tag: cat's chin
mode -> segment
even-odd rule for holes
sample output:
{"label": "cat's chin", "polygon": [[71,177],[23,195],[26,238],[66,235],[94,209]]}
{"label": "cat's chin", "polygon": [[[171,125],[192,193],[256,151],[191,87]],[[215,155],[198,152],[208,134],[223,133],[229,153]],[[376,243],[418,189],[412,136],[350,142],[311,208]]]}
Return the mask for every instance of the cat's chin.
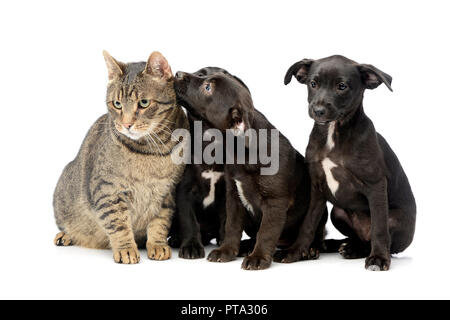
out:
{"label": "cat's chin", "polygon": [[126,132],[122,132],[121,130],[120,134],[134,141],[138,141],[144,138],[145,137],[147,133],[136,133],[128,131]]}

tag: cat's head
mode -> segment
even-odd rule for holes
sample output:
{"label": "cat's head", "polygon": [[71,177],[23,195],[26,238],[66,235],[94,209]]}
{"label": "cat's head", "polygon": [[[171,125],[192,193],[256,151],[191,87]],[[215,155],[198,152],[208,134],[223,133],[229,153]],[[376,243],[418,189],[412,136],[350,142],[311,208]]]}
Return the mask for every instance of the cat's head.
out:
{"label": "cat's head", "polygon": [[109,114],[112,120],[115,130],[121,134],[133,140],[139,140],[145,137],[152,132],[161,130],[168,123],[164,123],[164,118],[171,109],[176,108],[176,97],[173,85],[173,77],[171,69],[167,61],[161,53],[157,52],[153,52],[150,56],[147,62],[129,63],[123,63],[116,60],[104,50],[104,56],[108,70],[108,83],[106,100]]}

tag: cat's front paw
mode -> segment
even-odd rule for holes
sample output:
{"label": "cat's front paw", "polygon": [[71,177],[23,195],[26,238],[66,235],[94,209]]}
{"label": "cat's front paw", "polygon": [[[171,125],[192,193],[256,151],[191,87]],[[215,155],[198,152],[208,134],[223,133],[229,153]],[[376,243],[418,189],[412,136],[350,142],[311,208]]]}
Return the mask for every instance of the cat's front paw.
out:
{"label": "cat's front paw", "polygon": [[166,260],[170,258],[171,256],[171,248],[166,244],[161,244],[147,243],[147,250],[148,258],[152,260]]}
{"label": "cat's front paw", "polygon": [[140,254],[136,246],[132,248],[120,249],[113,249],[113,254],[114,260],[116,263],[125,264],[135,264],[139,263],[140,259]]}
{"label": "cat's front paw", "polygon": [[55,236],[54,243],[57,246],[70,246],[73,244],[71,238],[64,232],[60,232]]}

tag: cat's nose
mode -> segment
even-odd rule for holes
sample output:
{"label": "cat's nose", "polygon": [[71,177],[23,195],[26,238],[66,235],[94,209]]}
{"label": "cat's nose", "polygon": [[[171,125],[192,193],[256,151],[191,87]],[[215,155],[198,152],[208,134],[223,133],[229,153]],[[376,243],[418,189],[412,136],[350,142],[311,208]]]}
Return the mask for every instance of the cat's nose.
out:
{"label": "cat's nose", "polygon": [[123,125],[126,129],[130,129],[132,127],[133,123],[123,123]]}

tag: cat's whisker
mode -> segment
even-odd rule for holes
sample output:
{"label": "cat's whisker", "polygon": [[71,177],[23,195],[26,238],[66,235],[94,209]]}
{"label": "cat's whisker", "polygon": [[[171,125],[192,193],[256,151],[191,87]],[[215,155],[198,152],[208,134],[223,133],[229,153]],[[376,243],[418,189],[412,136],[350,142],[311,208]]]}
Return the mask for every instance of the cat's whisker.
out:
{"label": "cat's whisker", "polygon": [[162,123],[158,123],[156,127],[157,128],[163,128],[168,130],[168,133],[172,134],[172,133],[174,129],[169,127],[166,125]]}
{"label": "cat's whisker", "polygon": [[156,146],[159,151],[159,153],[162,157],[163,155],[163,153],[162,153],[160,148],[159,147],[156,142],[151,135],[151,133],[149,133],[145,136],[147,136],[152,140],[154,145]]}
{"label": "cat's whisker", "polygon": [[173,121],[171,121],[166,119],[162,119],[158,122],[161,123],[166,123],[175,125],[176,123]]}
{"label": "cat's whisker", "polygon": [[158,135],[153,132],[151,132],[149,133],[160,141],[162,146],[164,145],[164,143],[160,138]]}
{"label": "cat's whisker", "polygon": [[169,129],[170,130],[171,129],[168,125],[163,122],[160,122],[156,124],[159,125],[157,126],[161,125]]}
{"label": "cat's whisker", "polygon": [[172,135],[173,131],[168,128],[167,129],[163,127],[157,126],[156,125],[155,129],[161,129],[161,131],[169,135],[170,136]]}

